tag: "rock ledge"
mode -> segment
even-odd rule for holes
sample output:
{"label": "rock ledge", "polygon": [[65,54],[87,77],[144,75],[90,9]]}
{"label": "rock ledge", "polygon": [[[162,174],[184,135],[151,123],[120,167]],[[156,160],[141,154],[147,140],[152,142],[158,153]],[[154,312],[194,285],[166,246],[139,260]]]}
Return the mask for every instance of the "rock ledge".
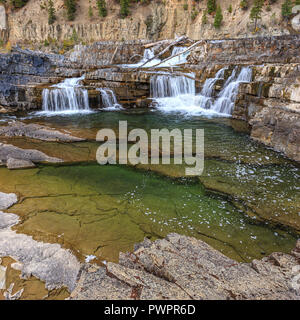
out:
{"label": "rock ledge", "polygon": [[146,238],[143,243],[136,246],[134,253],[121,253],[119,264],[108,262],[104,268],[89,264],[84,264],[80,271],[76,288],[72,293],[70,299],[132,299],[143,300],[150,299],[207,300],[216,299],[221,300],[282,299],[300,300],[300,286],[297,282],[299,271],[300,240],[298,240],[297,245],[291,254],[275,253],[261,260],[255,260],[250,263],[239,263],[225,256],[202,241],[192,238],[175,234],[170,234],[164,239],[152,242]]}

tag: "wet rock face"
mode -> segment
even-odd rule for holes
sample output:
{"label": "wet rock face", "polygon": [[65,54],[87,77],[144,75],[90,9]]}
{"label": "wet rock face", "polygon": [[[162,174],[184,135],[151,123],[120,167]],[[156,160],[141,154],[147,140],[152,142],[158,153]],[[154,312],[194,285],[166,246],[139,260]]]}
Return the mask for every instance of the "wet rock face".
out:
{"label": "wet rock face", "polygon": [[292,64],[266,64],[263,66],[256,66],[253,70],[253,81],[249,84],[242,84],[239,89],[239,94],[233,114],[235,118],[246,120],[251,126],[251,136],[252,138],[269,146],[295,160],[300,162],[300,64],[296,63]]}
{"label": "wet rock face", "polygon": [[0,103],[4,106],[20,109],[26,109],[31,106],[30,99],[27,94],[27,88],[24,86],[31,82],[33,83],[46,82],[45,79],[53,76],[53,65],[55,60],[57,64],[62,61],[62,57],[57,56],[43,55],[28,51],[18,50],[10,54],[0,54]]}
{"label": "wet rock face", "polygon": [[299,242],[292,254],[275,253],[268,257],[261,260],[255,260],[250,264],[238,263],[215,250],[202,241],[176,234],[171,234],[162,240],[158,240],[153,243],[147,239],[136,247],[134,253],[120,254],[120,264],[108,263],[105,268],[86,264],[81,268],[79,280],[75,289],[71,295],[71,299],[188,299],[202,299],[206,300],[213,299],[224,300],[231,299],[240,300],[263,299],[285,299],[300,300],[300,292],[293,282],[296,268],[299,264],[298,250]]}

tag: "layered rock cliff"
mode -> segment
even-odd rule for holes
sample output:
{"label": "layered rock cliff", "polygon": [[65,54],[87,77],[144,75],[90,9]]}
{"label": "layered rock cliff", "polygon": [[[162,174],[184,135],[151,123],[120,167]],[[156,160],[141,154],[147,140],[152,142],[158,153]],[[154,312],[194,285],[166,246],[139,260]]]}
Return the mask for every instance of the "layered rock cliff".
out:
{"label": "layered rock cliff", "polygon": [[[65,8],[63,0],[54,1],[56,20],[52,25],[48,25],[48,17],[47,2],[31,0],[22,8],[13,10],[8,6],[6,10],[8,24],[4,29],[5,15],[0,14],[0,29],[7,30],[10,41],[14,43],[21,42],[31,46],[41,44],[50,39],[55,42],[60,42],[71,39],[75,33],[78,40],[85,43],[97,41],[112,40],[116,41],[142,39],[169,39],[184,34],[193,39],[206,39],[236,37],[245,37],[288,34],[298,32],[297,18],[293,19],[293,25],[286,24],[281,19],[281,6],[284,0],[279,0],[271,4],[266,1],[262,13],[262,19],[258,21],[258,28],[254,31],[253,23],[249,18],[252,1],[249,1],[249,9],[243,10],[240,6],[240,0],[230,0],[218,1],[223,13],[223,22],[220,30],[213,27],[214,15],[207,15],[207,23],[203,24],[203,16],[207,6],[207,1],[182,0],[148,1],[141,3],[131,2],[129,10],[129,16],[123,19],[120,16],[120,5],[118,1],[112,0],[107,0],[108,15],[104,18],[99,17],[95,1],[91,1],[93,15],[89,17],[89,2],[84,0],[77,0],[77,9],[74,21],[67,21]],[[231,4],[233,10],[228,10]]]}

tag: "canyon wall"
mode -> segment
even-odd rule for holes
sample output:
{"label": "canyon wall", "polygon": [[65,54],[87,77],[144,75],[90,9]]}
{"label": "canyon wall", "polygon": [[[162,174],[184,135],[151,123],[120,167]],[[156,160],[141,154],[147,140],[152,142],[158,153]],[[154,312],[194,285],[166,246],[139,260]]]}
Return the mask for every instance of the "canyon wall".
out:
{"label": "canyon wall", "polygon": [[[89,2],[84,0],[78,0],[75,21],[67,21],[65,8],[62,0],[54,1],[56,20],[52,25],[48,25],[48,13],[46,4],[41,1],[31,0],[23,8],[13,10],[8,6],[6,11],[9,31],[9,38],[12,43],[24,43],[34,46],[49,39],[59,42],[70,39],[75,33],[78,41],[89,43],[96,41],[112,40],[117,41],[143,39],[171,39],[178,35],[186,35],[192,39],[216,39],[238,37],[247,37],[273,35],[284,35],[297,32],[297,20],[291,26],[281,21],[281,6],[284,0],[278,0],[269,7],[266,1],[262,14],[262,19],[258,21],[258,29],[253,33],[254,26],[249,17],[252,0],[247,11],[240,8],[240,0],[226,0],[218,1],[222,9],[224,18],[220,30],[213,27],[214,15],[207,15],[207,24],[202,24],[202,18],[207,6],[206,1],[183,0],[155,0],[143,3],[131,2],[129,16],[123,19],[120,16],[120,4],[114,0],[106,0],[107,4],[108,14],[105,18],[99,17],[95,1],[91,1],[93,16],[89,17]],[[1,22],[4,18],[0,13],[0,29],[2,29]],[[227,9],[232,5],[232,13]]]}

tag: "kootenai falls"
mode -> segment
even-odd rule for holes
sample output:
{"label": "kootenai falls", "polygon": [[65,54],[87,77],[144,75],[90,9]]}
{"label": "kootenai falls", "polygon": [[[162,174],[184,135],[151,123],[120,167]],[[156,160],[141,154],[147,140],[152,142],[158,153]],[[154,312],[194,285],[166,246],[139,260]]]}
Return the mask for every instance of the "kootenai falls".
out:
{"label": "kootenai falls", "polygon": [[199,300],[300,300],[300,0],[0,0],[0,300],[72,300],[72,306],[80,306],[78,300],[106,300],[97,306],[99,316],[155,317],[196,316],[201,310]]}

